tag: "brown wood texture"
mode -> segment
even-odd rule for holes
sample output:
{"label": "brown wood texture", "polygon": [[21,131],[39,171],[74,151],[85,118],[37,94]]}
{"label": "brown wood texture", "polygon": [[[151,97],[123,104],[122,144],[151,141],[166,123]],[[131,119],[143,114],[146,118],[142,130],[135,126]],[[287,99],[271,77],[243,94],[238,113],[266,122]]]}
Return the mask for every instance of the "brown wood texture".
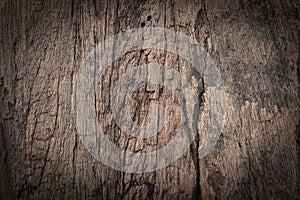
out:
{"label": "brown wood texture", "polygon": [[[216,1],[200,0],[133,1],[119,0],[112,1],[96,0],[23,0],[3,0],[0,4],[0,164],[0,199],[300,199],[299,101],[300,57],[300,3],[296,0],[251,1],[239,0],[220,0]],[[168,167],[149,173],[132,174],[111,169],[95,159],[85,148],[78,136],[76,129],[72,108],[72,98],[73,86],[81,62],[95,45],[115,34],[139,27],[163,27],[184,33],[199,42],[210,54],[221,71],[226,89],[227,112],[225,127],[217,144],[207,156],[200,158],[198,151],[202,136],[198,135],[188,151],[179,159]],[[127,54],[112,65],[106,73],[97,93],[97,105],[99,121],[106,129],[108,136],[117,144],[124,145],[124,141],[128,140],[114,124],[108,110],[109,87],[113,76],[122,76],[122,70],[143,63],[157,62],[163,64],[167,63],[191,79],[195,80],[195,86],[202,90],[202,78],[188,70],[189,66],[184,60],[170,53],[156,50],[147,49]],[[146,122],[149,105],[156,100],[168,107],[176,114],[169,116],[172,120],[169,126],[170,130],[176,126],[178,105],[171,92],[157,85],[148,85],[138,91],[133,99],[138,103],[131,113],[136,121],[141,124]],[[166,130],[164,135],[151,144],[147,151],[166,145],[173,132]],[[132,140],[128,148],[134,150],[141,147]],[[210,111],[204,102],[202,108]]]}

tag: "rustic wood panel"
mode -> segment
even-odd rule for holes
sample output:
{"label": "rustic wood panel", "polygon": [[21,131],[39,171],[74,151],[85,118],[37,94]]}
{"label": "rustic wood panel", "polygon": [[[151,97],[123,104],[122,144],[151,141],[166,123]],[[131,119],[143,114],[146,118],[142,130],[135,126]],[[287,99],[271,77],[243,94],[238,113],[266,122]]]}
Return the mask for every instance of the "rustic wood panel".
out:
{"label": "rustic wood panel", "polygon": [[[41,0],[3,0],[0,4],[0,98],[0,199],[7,199],[264,199],[298,199],[300,179],[299,138],[299,100],[300,58],[299,54],[300,38],[299,1],[295,0],[252,1],[236,0],[209,1],[175,0],[158,1],[152,0],[147,1],[61,0],[47,1]],[[195,39],[209,52],[222,73],[226,90],[227,112],[225,128],[215,148],[205,157],[200,159],[198,151],[203,135],[199,135],[186,153],[170,166],[154,172],[135,174],[121,172],[107,167],[93,158],[78,138],[72,110],[72,89],[81,62],[98,43],[117,33],[140,27],[163,27],[182,32]],[[109,87],[114,76],[122,76],[122,70],[143,63],[155,62],[170,65],[187,76],[196,80],[195,87],[202,88],[202,78],[188,71],[189,66],[183,59],[166,52],[146,49],[128,54],[117,61],[107,71],[97,93],[100,123],[107,127],[107,132],[111,139],[120,144],[126,139],[112,121],[105,107],[110,105],[104,100],[109,98]],[[154,85],[139,89],[136,95],[137,107],[133,109],[132,114],[139,123],[144,123],[151,101],[158,101],[165,104],[175,112],[178,106],[170,91]],[[166,136],[160,138],[152,150],[166,144],[173,131],[165,131]],[[204,101],[202,106],[204,110],[211,110]],[[170,126],[176,126],[176,113]]]}

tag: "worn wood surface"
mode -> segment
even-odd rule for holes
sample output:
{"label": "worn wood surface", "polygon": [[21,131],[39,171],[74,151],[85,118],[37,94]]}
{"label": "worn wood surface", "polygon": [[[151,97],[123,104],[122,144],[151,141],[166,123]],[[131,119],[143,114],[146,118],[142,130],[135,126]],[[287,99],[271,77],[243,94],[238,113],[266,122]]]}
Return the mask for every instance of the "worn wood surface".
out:
{"label": "worn wood surface", "polygon": [[[248,1],[240,0],[204,1],[181,0],[151,1],[57,0],[52,1],[36,0],[2,0],[0,4],[0,165],[0,199],[257,199],[299,199],[300,169],[299,131],[300,27],[300,4],[298,0]],[[195,39],[208,51],[221,70],[226,87],[227,103],[226,125],[216,146],[206,157],[200,159],[197,154],[202,135],[198,137],[189,150],[180,159],[163,169],[151,173],[133,174],[117,171],[106,166],[94,159],[79,140],[75,127],[71,101],[73,84],[81,62],[95,45],[114,34],[134,28],[151,26],[168,28],[182,32]],[[111,121],[105,100],[109,94],[105,88],[110,85],[110,78],[117,72],[121,77],[124,67],[148,62],[169,63],[173,68],[184,72],[188,65],[177,57],[168,53],[146,49],[140,52],[131,52],[118,61],[108,70],[102,83],[103,89],[97,94],[98,102],[99,121],[107,128],[108,136],[118,144],[125,139]],[[178,106],[169,90],[163,90],[158,86],[153,85],[141,89],[136,95],[135,100],[140,104],[131,112],[137,123],[145,123],[149,105],[153,101],[164,103],[175,113]],[[161,138],[154,148],[165,146],[172,131],[166,131],[167,136]],[[201,77],[195,77],[197,87],[202,87]],[[172,118],[171,128],[177,124],[176,113]],[[209,111],[209,107],[204,103],[202,107]]]}

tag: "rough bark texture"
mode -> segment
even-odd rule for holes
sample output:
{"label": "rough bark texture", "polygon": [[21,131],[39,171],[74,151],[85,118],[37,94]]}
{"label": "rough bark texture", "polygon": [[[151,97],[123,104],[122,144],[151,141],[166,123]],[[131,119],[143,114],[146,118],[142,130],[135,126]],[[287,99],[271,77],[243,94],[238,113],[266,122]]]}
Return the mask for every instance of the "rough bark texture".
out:
{"label": "rough bark texture", "polygon": [[[151,1],[58,0],[50,1],[41,0],[25,1],[18,0],[10,1],[3,0],[0,4],[0,98],[0,199],[258,199],[299,199],[300,169],[299,95],[300,61],[299,53],[300,39],[300,5],[298,0],[249,1],[239,0],[208,1],[206,0],[186,1],[181,0]],[[135,28],[148,26],[169,28],[184,33],[197,40],[210,54],[222,72],[227,94],[227,112],[225,128],[217,145],[205,158],[201,159],[197,153],[201,140],[200,134],[187,153],[168,167],[151,173],[133,174],[117,171],[107,167],[93,158],[78,138],[75,127],[71,101],[74,78],[82,60],[97,43],[119,32]],[[123,57],[121,62],[116,62],[107,72],[98,95],[99,121],[106,127],[110,138],[121,145],[124,137],[110,119],[109,112],[105,109],[109,103],[105,100],[109,94],[106,89],[115,73],[121,76],[123,67],[150,62],[167,63],[187,76],[195,77],[197,87],[202,88],[202,78],[186,71],[188,65],[176,55],[147,49],[139,52],[132,52]],[[153,101],[164,103],[175,113],[178,106],[171,93],[156,85],[139,89],[134,99],[138,105],[132,112],[133,118],[140,123],[145,123],[149,105]],[[153,150],[167,143],[172,131],[164,131],[168,136],[164,136],[148,147]],[[171,129],[177,123],[176,114],[170,117],[175,119],[170,125]],[[210,110],[204,103],[202,108]]]}

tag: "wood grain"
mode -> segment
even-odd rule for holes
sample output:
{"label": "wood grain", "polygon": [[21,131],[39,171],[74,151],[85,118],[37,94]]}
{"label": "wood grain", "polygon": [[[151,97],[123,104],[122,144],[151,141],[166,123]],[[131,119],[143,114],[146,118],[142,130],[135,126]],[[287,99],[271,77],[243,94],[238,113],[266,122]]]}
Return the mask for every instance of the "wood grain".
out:
{"label": "wood grain", "polygon": [[[254,1],[234,0],[209,1],[201,0],[132,1],[118,0],[114,1],[94,0],[55,0],[51,1],[37,0],[5,0],[0,3],[0,134],[0,199],[300,199],[299,119],[300,39],[299,1],[293,0]],[[225,128],[215,148],[205,157],[200,160],[198,150],[204,133],[200,133],[188,151],[179,159],[166,168],[150,173],[133,174],[117,171],[106,166],[94,159],[78,138],[72,110],[72,92],[75,77],[81,62],[96,45],[114,34],[135,28],[150,27],[163,27],[182,32],[195,39],[209,52],[222,73],[226,90],[227,112]],[[132,52],[113,63],[99,84],[98,103],[99,121],[106,127],[107,133],[114,142],[121,145],[126,139],[112,121],[109,112],[109,89],[113,77],[122,75],[125,70],[138,64],[152,62],[168,64],[188,77],[195,79],[195,86],[202,88],[202,78],[189,69],[189,64],[177,56],[166,52],[146,49],[142,51]],[[145,123],[149,106],[152,101],[159,101],[166,104],[171,111],[179,108],[171,92],[156,85],[141,88],[136,94],[138,105],[132,112],[133,118],[140,123]],[[165,145],[172,135],[172,131],[166,131],[164,136],[153,141],[148,141],[152,150]],[[169,127],[176,127],[176,111],[172,122]],[[210,108],[204,103],[201,107],[209,113]],[[199,129],[204,125],[199,123]]]}

